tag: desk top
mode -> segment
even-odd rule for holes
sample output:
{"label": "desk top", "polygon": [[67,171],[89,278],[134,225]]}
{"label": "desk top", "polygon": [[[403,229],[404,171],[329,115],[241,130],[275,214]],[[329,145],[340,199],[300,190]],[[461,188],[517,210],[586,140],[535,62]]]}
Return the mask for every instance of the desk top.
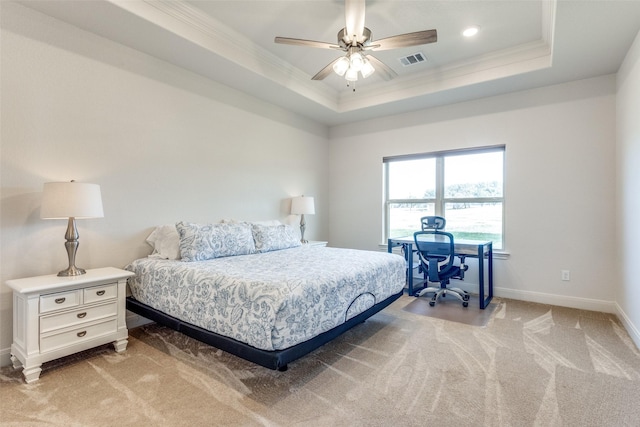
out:
{"label": "desk top", "polygon": [[[478,255],[478,247],[483,247],[483,252],[487,252],[490,248],[492,252],[492,241],[488,241],[467,239],[455,239],[454,242],[456,253],[460,254],[471,255]],[[414,236],[403,236],[405,237],[390,238],[388,242],[395,244],[414,244]]]}

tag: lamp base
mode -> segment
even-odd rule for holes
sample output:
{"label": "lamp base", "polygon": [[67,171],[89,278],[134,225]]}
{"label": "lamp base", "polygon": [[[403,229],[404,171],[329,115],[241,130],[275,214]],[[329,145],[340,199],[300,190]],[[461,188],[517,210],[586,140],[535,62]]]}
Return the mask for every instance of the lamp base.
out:
{"label": "lamp base", "polygon": [[66,241],[65,246],[68,256],[68,268],[59,272],[57,275],[61,277],[76,276],[82,275],[86,273],[85,269],[77,268],[75,265],[76,252],[79,245],[78,238],[79,240],[79,234],[78,234],[74,217],[70,217],[68,221],[68,227],[65,236]]}
{"label": "lamp base", "polygon": [[301,214],[300,230],[301,234],[301,243],[304,244],[308,243],[308,242],[304,237],[305,232],[306,228],[306,222],[304,216],[304,214]]}
{"label": "lamp base", "polygon": [[74,265],[73,265],[62,271],[58,272],[57,276],[61,277],[76,276],[86,274],[86,272],[84,269],[78,268]]}

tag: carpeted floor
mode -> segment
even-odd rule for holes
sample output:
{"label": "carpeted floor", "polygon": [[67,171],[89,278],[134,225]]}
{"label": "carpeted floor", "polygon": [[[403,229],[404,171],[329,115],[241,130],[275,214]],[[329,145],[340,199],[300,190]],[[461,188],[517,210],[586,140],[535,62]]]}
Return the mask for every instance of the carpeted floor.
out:
{"label": "carpeted floor", "polygon": [[131,331],[128,351],[118,355],[109,345],[46,364],[39,382],[25,385],[20,372],[8,367],[0,369],[0,425],[7,426],[301,426],[635,426],[640,425],[640,353],[616,318],[612,315],[509,300],[494,300],[497,305],[485,328],[408,312],[404,308],[415,300],[405,295],[386,309],[327,345],[291,364],[286,372],[267,370],[155,324]]}
{"label": "carpeted floor", "polygon": [[415,298],[402,309],[412,313],[465,324],[485,327],[493,316],[494,311],[499,304],[497,303],[491,303],[484,309],[479,309],[479,300],[478,296],[471,294],[468,307],[463,307],[460,301],[455,298],[442,298],[432,307],[430,303],[431,298],[425,297]]}

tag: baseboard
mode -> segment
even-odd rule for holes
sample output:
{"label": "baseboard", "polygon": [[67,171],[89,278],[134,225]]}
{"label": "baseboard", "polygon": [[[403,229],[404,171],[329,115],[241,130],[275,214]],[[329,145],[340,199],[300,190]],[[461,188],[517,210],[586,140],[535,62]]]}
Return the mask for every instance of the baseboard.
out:
{"label": "baseboard", "polygon": [[[579,309],[617,314],[616,305],[613,301],[598,300],[585,298],[542,293],[531,291],[516,290],[508,288],[494,287],[494,296],[539,303],[566,307]],[[462,289],[473,294],[478,294],[478,284],[468,281],[452,280],[451,285]]]}
{"label": "baseboard", "polygon": [[530,291],[517,290],[506,288],[494,288],[494,296],[527,301],[539,303],[566,307],[594,311],[617,314],[616,305],[614,301],[608,301],[585,298],[542,293]]}
{"label": "baseboard", "polygon": [[640,349],[640,332],[637,327],[633,324],[629,318],[620,306],[616,303],[615,305],[616,309],[616,314],[623,324],[625,328],[634,342],[637,348]]}

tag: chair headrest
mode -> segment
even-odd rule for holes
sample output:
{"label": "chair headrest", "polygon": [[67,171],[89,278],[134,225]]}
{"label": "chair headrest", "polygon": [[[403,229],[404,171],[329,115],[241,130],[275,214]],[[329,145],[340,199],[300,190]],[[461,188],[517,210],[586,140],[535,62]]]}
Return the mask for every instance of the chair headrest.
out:
{"label": "chair headrest", "polygon": [[445,228],[446,222],[446,218],[439,216],[426,216],[421,218],[421,225],[423,231],[428,230],[441,230]]}

